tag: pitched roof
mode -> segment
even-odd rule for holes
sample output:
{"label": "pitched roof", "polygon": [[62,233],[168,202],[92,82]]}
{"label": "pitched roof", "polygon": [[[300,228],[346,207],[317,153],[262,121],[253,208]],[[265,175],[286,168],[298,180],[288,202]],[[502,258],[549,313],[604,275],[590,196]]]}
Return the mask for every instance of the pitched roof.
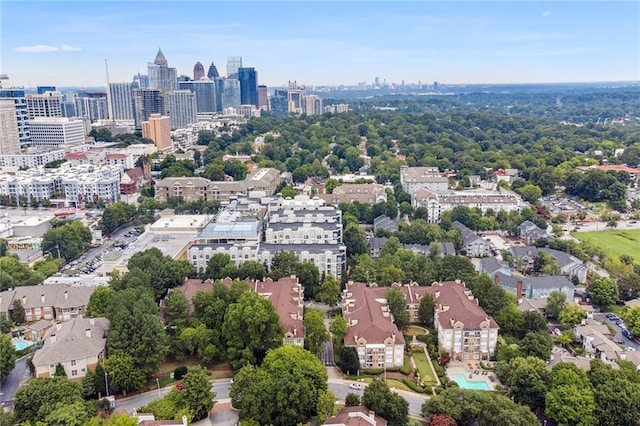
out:
{"label": "pitched roof", "polygon": [[[59,363],[67,361],[82,359],[100,354],[105,349],[107,333],[111,323],[105,318],[79,318],[57,324],[45,334],[43,347],[34,354],[33,361],[34,365],[46,365]],[[55,337],[55,341],[52,341],[52,337]]]}
{"label": "pitched roof", "polygon": [[344,407],[335,416],[327,418],[323,425],[334,425],[357,426],[387,426],[387,421],[364,406],[356,406],[354,407]]}
{"label": "pitched roof", "polygon": [[519,258],[528,257],[536,257],[538,253],[538,249],[533,246],[510,246],[509,250],[515,259]]}
{"label": "pitched roof", "polygon": [[38,307],[49,306],[57,308],[73,308],[86,306],[92,293],[95,291],[95,287],[83,286],[76,286],[61,284],[45,284],[34,286],[22,286],[0,293],[0,312],[7,312],[12,308],[12,304],[15,299],[20,299],[25,309],[38,308]]}
{"label": "pitched roof", "polygon": [[497,322],[481,308],[469,289],[468,290],[463,282],[447,281],[446,282],[436,283],[426,289],[434,298],[436,302],[436,316],[440,325],[444,328],[453,328],[456,322],[462,323],[465,329],[480,329],[482,325],[491,328],[498,328]]}
{"label": "pitched roof", "polygon": [[256,282],[253,287],[258,294],[265,296],[272,302],[279,316],[280,322],[286,332],[298,338],[304,338],[305,332],[303,321],[303,303],[302,286],[299,285],[297,277],[292,276],[290,277],[284,277],[275,282],[269,278],[261,282]]}
{"label": "pitched roof", "polygon": [[455,220],[452,225],[460,230],[464,246],[479,239],[484,242],[484,240],[476,234],[470,229],[460,222]]}
{"label": "pitched roof", "polygon": [[561,268],[573,264],[584,264],[581,260],[574,256],[568,253],[558,250],[547,248],[540,248],[539,251],[543,251],[553,257]]}

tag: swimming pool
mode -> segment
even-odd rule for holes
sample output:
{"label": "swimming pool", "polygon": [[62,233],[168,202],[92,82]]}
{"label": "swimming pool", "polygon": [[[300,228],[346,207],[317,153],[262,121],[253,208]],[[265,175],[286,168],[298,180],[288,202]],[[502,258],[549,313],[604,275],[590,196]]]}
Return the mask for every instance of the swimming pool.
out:
{"label": "swimming pool", "polygon": [[16,350],[20,351],[32,346],[32,342],[23,340],[16,340],[12,342]]}
{"label": "swimming pool", "polygon": [[488,391],[491,390],[489,384],[482,380],[478,381],[469,381],[465,375],[451,375],[452,380],[456,382],[460,388],[466,389],[477,390],[484,390]]}

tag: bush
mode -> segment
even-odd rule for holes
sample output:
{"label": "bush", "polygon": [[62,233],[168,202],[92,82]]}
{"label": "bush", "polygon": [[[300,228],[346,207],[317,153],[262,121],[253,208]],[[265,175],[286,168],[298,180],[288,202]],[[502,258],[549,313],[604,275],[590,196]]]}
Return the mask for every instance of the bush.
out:
{"label": "bush", "polygon": [[438,387],[434,387],[433,389],[435,393],[435,395],[439,395],[445,390],[440,386],[436,386]]}
{"label": "bush", "polygon": [[189,369],[185,366],[178,366],[174,371],[174,379],[176,380],[180,380],[187,374],[188,370]]}
{"label": "bush", "polygon": [[481,360],[479,364],[481,368],[482,369],[488,371],[492,371],[495,370],[491,367],[486,366]]}
{"label": "bush", "polygon": [[404,374],[405,375],[409,375],[411,372],[411,366],[410,362],[405,362],[401,368],[399,369],[400,373]]}
{"label": "bush", "polygon": [[[361,375],[379,375],[383,373],[385,369],[381,368],[370,368],[368,369],[361,369],[360,372]],[[389,371],[391,370],[386,370]]]}
{"label": "bush", "polygon": [[419,393],[426,393],[426,390],[422,387],[418,385],[414,382],[410,380],[406,379],[402,379],[402,382],[413,391]]}

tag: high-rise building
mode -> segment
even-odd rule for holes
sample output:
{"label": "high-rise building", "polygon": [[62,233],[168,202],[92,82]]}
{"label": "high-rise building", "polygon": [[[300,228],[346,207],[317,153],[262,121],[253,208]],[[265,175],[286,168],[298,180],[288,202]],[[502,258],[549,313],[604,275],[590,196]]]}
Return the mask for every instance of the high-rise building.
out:
{"label": "high-rise building", "polygon": [[165,103],[170,119],[170,125],[171,129],[184,128],[188,125],[197,122],[196,113],[196,96],[191,90],[176,90],[165,93]]}
{"label": "high-rise building", "polygon": [[228,57],[227,60],[227,78],[230,79],[237,79],[238,77],[238,71],[242,66],[242,58],[240,57]]}
{"label": "high-rise building", "polygon": [[15,105],[15,112],[18,129],[19,138],[21,147],[29,146],[30,142],[29,117],[24,89],[9,87],[11,86],[7,78],[0,88],[0,99],[11,99]]}
{"label": "high-rise building", "polygon": [[85,139],[85,129],[83,120],[72,120],[68,118],[58,117],[41,117],[30,119],[31,146],[59,146],[63,145],[68,146],[83,144]]}
{"label": "high-rise building", "polygon": [[107,94],[103,92],[81,92],[76,99],[76,110],[77,116],[89,121],[94,122],[100,120],[108,119],[108,111]]}
{"label": "high-rise building", "polygon": [[37,86],[37,94],[41,95],[47,92],[56,92],[56,87],[54,86]]}
{"label": "high-rise building", "polygon": [[62,117],[73,118],[80,116],[78,112],[77,107],[78,94],[75,92],[65,92],[62,97],[61,108]]}
{"label": "high-rise building", "polygon": [[110,110],[109,114],[109,118],[113,120],[134,120],[133,84],[124,82],[125,83],[109,83],[108,88],[109,106]]}
{"label": "high-rise building", "polygon": [[30,119],[38,117],[62,117],[61,110],[62,94],[58,92],[48,92],[39,95],[31,94],[26,95],[27,111]]}
{"label": "high-rise building", "polygon": [[216,95],[216,82],[208,80],[198,80],[200,81],[179,82],[179,88],[183,90],[189,90],[195,94],[196,106],[196,113],[210,113],[218,111]]}
{"label": "high-rise building", "polygon": [[245,68],[243,67],[238,69],[238,79],[240,83],[240,89],[241,105],[253,105],[257,108],[259,107],[258,92],[258,75],[254,68]]}
{"label": "high-rise building", "polygon": [[221,106],[221,110],[225,109],[230,108],[238,109],[241,104],[241,99],[240,82],[236,79],[231,79],[227,78],[222,80]]}
{"label": "high-rise building", "polygon": [[193,80],[196,81],[200,80],[201,78],[205,76],[205,72],[204,67],[199,61],[195,64],[193,72]]}
{"label": "high-rise building", "polygon": [[212,80],[220,76],[216,66],[215,66],[213,62],[212,62],[208,70],[207,77]]}
{"label": "high-rise building", "polygon": [[287,91],[289,107],[289,112],[296,114],[301,114],[304,108],[303,104],[304,100],[304,96],[306,95],[306,90],[304,86],[298,86],[297,82],[288,82],[288,89]]}
{"label": "high-rise building", "polygon": [[133,89],[134,113],[135,125],[137,129],[141,129],[142,122],[147,121],[151,114],[161,114],[165,111],[163,98],[160,89]]}
{"label": "high-rise building", "polygon": [[13,99],[4,98],[0,98],[0,155],[12,155],[20,153],[20,141],[16,111],[16,106]]}
{"label": "high-rise building", "polygon": [[149,86],[149,79],[148,75],[142,75],[139,73],[133,77],[133,82],[134,88],[148,88]]}
{"label": "high-rise building", "polygon": [[268,97],[268,93],[267,86],[265,85],[259,85],[258,88],[258,98],[259,108],[263,110],[268,110],[269,108]]}
{"label": "high-rise building", "polygon": [[148,63],[149,88],[164,90],[165,92],[177,89],[177,72],[176,68],[170,68],[166,59],[160,48],[153,63]]}
{"label": "high-rise building", "polygon": [[160,114],[151,114],[147,121],[142,122],[142,133],[143,137],[153,140],[158,150],[162,152],[170,150],[172,148],[171,133],[170,135],[171,128],[169,116],[163,116]]}
{"label": "high-rise building", "polygon": [[274,96],[269,99],[270,103],[270,110],[273,115],[280,117],[287,117],[289,114],[288,101],[286,96]]}
{"label": "high-rise building", "polygon": [[319,96],[315,95],[306,95],[304,98],[304,103],[305,111],[307,115],[320,115],[323,113],[323,109],[322,100]]}

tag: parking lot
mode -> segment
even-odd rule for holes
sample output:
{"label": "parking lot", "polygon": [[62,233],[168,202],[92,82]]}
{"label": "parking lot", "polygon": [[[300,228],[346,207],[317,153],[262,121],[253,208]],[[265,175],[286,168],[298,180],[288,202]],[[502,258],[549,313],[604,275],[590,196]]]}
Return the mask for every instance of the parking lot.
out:
{"label": "parking lot", "polygon": [[610,325],[615,331],[615,336],[613,336],[613,340],[625,348],[631,348],[631,350],[640,351],[640,344],[635,340],[630,339],[623,334],[623,328],[619,325],[615,323],[619,320],[614,318],[613,320],[606,317],[604,313],[594,313],[594,318],[602,323]]}

